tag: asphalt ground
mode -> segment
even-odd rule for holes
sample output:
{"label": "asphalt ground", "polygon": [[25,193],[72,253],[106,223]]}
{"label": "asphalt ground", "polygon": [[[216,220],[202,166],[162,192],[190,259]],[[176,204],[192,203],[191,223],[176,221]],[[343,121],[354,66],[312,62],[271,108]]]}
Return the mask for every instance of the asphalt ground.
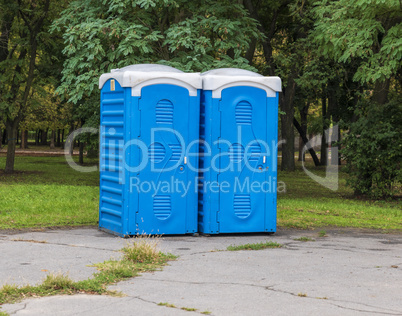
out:
{"label": "asphalt ground", "polygon": [[[125,293],[124,297],[114,297],[103,295],[68,295],[26,299],[18,303],[1,305],[1,310],[13,315],[192,315],[206,313],[213,315],[402,315],[402,234],[382,234],[378,232],[346,229],[327,230],[327,237],[318,237],[318,231],[287,230],[279,229],[275,235],[256,234],[203,236],[167,236],[160,238],[160,249],[180,256],[176,261],[172,261],[160,271],[149,273],[113,285],[109,288]],[[122,256],[118,250],[133,240],[119,238],[92,228],[49,230],[37,232],[0,232],[0,286],[5,284],[32,285],[41,282],[48,273],[65,273],[75,280],[90,278],[96,269],[87,265]],[[227,246],[272,241],[283,244],[282,248],[253,251],[226,251]],[[315,240],[306,242],[294,240],[302,236],[309,237]],[[159,303],[168,303],[176,307],[163,306]],[[197,311],[188,311],[181,308],[193,309]]]}

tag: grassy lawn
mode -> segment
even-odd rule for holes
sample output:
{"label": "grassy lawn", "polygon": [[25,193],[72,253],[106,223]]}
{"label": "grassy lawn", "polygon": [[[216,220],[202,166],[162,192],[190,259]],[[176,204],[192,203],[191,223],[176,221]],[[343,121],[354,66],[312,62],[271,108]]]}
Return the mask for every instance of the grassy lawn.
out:
{"label": "grassy lawn", "polygon": [[[96,225],[98,218],[99,172],[81,173],[74,170],[67,165],[64,157],[16,157],[16,173],[12,175],[5,175],[0,170],[0,229],[7,229],[33,227],[73,226],[82,225]],[[0,169],[4,169],[5,157],[0,157]]]}
{"label": "grassy lawn", "polygon": [[[346,185],[346,180],[347,174],[341,170],[339,174],[339,189],[336,191],[332,191],[320,185],[310,178],[302,169],[299,164],[296,172],[279,172],[278,181],[284,181],[286,185],[286,193],[278,193],[278,225],[284,227],[290,227],[307,229],[317,227],[333,226],[342,227],[369,228],[387,230],[398,230],[402,231],[402,211],[400,199],[396,199],[391,201],[376,201],[361,199],[354,197],[351,190]],[[325,169],[321,167],[317,168],[312,165],[307,163],[307,168],[315,174],[322,177],[325,177]]]}
{"label": "grassy lawn", "polygon": [[[16,173],[12,175],[5,175],[0,171],[0,229],[16,229],[32,227],[76,226],[81,225],[96,225],[98,218],[99,172],[81,173],[74,170],[66,164],[64,157],[16,157]],[[400,199],[396,199],[392,201],[370,201],[353,197],[351,191],[345,186],[347,174],[340,172],[339,189],[334,192],[318,184],[308,177],[298,165],[298,169],[295,173],[279,172],[277,181],[283,181],[286,185],[286,193],[278,193],[278,226],[299,228],[306,229],[329,226],[380,229],[384,231],[402,231],[402,213]],[[309,170],[320,176],[326,175],[324,169],[314,167],[309,164]],[[5,167],[5,156],[0,156],[0,170]],[[85,160],[90,163],[96,163],[96,160]]]}

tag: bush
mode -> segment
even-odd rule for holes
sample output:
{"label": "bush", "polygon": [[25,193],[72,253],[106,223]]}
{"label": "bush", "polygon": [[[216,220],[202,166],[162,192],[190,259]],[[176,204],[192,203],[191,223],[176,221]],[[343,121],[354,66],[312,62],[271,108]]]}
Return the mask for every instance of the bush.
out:
{"label": "bush", "polygon": [[400,168],[402,153],[402,133],[401,129],[402,123],[402,98],[400,97],[384,105],[366,102],[361,103],[355,113],[359,119],[350,125],[350,131],[343,140],[341,153],[343,157],[347,162],[347,170],[349,174],[348,185],[352,187],[356,195],[366,195],[372,198],[383,198],[390,197],[400,191],[401,181],[402,176]]}

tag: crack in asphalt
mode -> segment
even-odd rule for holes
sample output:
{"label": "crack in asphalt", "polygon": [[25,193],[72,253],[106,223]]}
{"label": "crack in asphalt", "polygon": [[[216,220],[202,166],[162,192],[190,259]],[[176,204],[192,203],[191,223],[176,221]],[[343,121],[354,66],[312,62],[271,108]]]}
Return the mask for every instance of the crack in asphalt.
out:
{"label": "crack in asphalt", "polygon": [[[83,310],[78,313],[73,314],[75,315],[87,315],[88,313],[88,312],[96,310],[103,310],[105,306],[112,306],[117,304],[121,302],[113,301],[108,304],[103,305],[99,307],[97,307],[91,306],[91,308],[84,310]],[[84,294],[87,295],[89,294]]]}
{"label": "crack in asphalt", "polygon": [[[130,298],[132,298],[140,300],[144,302],[154,304],[159,307],[165,307],[174,309],[178,309],[182,310],[182,307],[184,306],[180,307],[170,307],[162,305],[158,305],[160,304],[154,301],[148,300],[147,300],[140,296],[130,296]],[[196,311],[191,311],[199,314],[203,314],[200,312],[199,313],[197,309]]]}
{"label": "crack in asphalt", "polygon": [[[376,306],[363,303],[344,300],[328,299],[330,298],[324,299],[317,297],[306,296],[305,298],[311,299],[320,300],[324,302],[327,302],[332,305],[337,306],[341,308],[364,312],[370,312],[378,314],[391,315],[402,315],[402,311],[399,311]],[[275,285],[266,286],[249,283],[222,282],[207,282],[185,281],[168,280],[158,279],[153,279],[141,277],[141,279],[149,281],[167,282],[176,283],[188,284],[201,285],[224,285],[247,286],[259,288],[270,291],[275,292],[291,295],[291,296],[300,297],[298,294],[291,292],[274,288]],[[350,303],[378,309],[379,310],[383,310],[384,312],[377,311],[363,310],[355,309],[331,303],[331,302]],[[389,313],[393,311],[395,313]]]}
{"label": "crack in asphalt", "polygon": [[[356,253],[371,253],[374,251],[379,251],[376,249],[363,249],[359,250],[356,248],[355,247],[356,250],[352,249],[340,248],[333,248],[334,246],[337,247],[336,245],[332,246],[322,246],[316,245],[318,246],[309,246],[302,248],[305,249],[315,249],[319,250],[324,249],[329,250],[342,251]],[[285,249],[286,249],[286,246],[290,246],[291,247],[300,249],[302,247],[298,247],[298,245],[293,242],[288,242],[290,243],[284,243]],[[381,249],[381,251],[389,251],[392,249]]]}
{"label": "crack in asphalt", "polygon": [[27,306],[29,302],[25,303],[24,303],[23,307],[12,312],[10,315],[15,315],[19,312],[25,309],[26,309]]}
{"label": "crack in asphalt", "polygon": [[14,240],[6,239],[7,241],[16,242],[34,243],[37,244],[48,245],[65,246],[74,248],[78,248],[91,249],[107,251],[114,252],[118,252],[119,250],[110,249],[97,247],[93,247],[89,246],[79,245],[64,243],[60,243],[44,241],[36,241],[36,242],[33,240]]}
{"label": "crack in asphalt", "polygon": [[[353,308],[343,306],[329,302],[327,302],[334,306],[344,309],[360,312],[366,313],[370,313],[386,315],[402,315],[402,312],[393,313],[377,311],[368,310],[364,310]],[[366,305],[364,304],[363,304],[361,305]],[[358,304],[360,304],[359,302]],[[376,306],[375,308],[377,308]]]}

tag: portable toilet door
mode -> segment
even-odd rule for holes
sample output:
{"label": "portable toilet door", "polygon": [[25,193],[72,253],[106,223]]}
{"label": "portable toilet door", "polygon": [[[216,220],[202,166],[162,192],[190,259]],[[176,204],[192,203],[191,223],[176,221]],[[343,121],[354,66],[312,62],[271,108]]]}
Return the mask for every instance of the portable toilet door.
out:
{"label": "portable toilet door", "polygon": [[265,77],[249,71],[238,69],[228,68],[212,70],[202,74],[203,84],[203,90],[201,100],[201,138],[204,143],[200,145],[200,185],[201,189],[199,193],[199,231],[207,234],[226,233],[269,232],[276,232],[277,140],[278,118],[278,94],[281,90],[281,80],[277,77]]}
{"label": "portable toilet door", "polygon": [[198,148],[188,144],[199,139],[199,109],[201,82],[200,75],[196,73],[188,74],[171,67],[160,65],[141,64],[115,70],[100,77],[101,99],[101,151],[100,214],[99,225],[101,229],[107,230],[122,236],[142,234],[184,234],[197,232],[197,193],[195,189],[198,164]]}

